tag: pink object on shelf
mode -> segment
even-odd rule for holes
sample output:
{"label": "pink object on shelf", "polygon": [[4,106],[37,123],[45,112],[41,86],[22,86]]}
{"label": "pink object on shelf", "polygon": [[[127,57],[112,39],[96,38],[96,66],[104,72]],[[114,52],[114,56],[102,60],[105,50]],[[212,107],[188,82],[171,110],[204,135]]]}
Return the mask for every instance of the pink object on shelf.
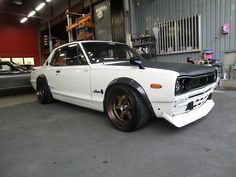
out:
{"label": "pink object on shelf", "polygon": [[228,34],[230,31],[230,24],[224,24],[222,27],[222,33],[224,34]]}
{"label": "pink object on shelf", "polygon": [[203,49],[204,58],[209,60],[213,59],[214,55],[214,54],[213,50],[209,49],[205,49],[204,51]]}
{"label": "pink object on shelf", "polygon": [[213,54],[206,54],[208,60],[209,59],[213,59]]}

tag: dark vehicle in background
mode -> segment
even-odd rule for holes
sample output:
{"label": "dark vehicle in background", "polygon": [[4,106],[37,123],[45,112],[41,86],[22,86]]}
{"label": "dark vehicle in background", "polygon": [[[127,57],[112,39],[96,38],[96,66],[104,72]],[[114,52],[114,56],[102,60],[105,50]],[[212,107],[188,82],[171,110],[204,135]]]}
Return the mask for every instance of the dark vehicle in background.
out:
{"label": "dark vehicle in background", "polygon": [[8,61],[0,61],[0,95],[3,95],[11,93],[16,93],[24,91],[28,91],[32,90],[32,87],[30,81],[30,71],[27,69],[21,66],[20,66]]}
{"label": "dark vehicle in background", "polygon": [[33,70],[34,70],[34,65],[30,64],[26,64],[22,65],[18,65],[24,68],[22,69],[26,69],[30,71]]}

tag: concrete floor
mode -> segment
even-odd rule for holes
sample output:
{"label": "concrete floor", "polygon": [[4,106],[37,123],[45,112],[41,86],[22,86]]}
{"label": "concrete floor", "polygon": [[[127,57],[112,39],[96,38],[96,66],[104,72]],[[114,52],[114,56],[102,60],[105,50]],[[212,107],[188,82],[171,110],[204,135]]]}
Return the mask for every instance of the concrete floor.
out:
{"label": "concrete floor", "polygon": [[13,96],[0,96],[0,108],[5,107],[13,106],[16,105],[24,103],[34,102],[37,101],[37,97],[36,99],[35,94],[30,94],[24,93],[26,94],[17,94]]}
{"label": "concrete floor", "polygon": [[106,119],[104,114],[72,105],[59,102],[47,105],[42,105],[38,103],[33,95],[28,95],[28,99],[22,99],[27,103],[5,106],[0,107],[0,177],[109,177],[222,177],[235,177],[236,171],[236,92],[226,91],[228,92],[218,92],[214,93],[215,106],[211,113],[206,117],[186,127],[179,129],[174,127],[164,120],[160,119],[154,119],[145,127],[138,131],[130,133],[125,133],[115,130]]}

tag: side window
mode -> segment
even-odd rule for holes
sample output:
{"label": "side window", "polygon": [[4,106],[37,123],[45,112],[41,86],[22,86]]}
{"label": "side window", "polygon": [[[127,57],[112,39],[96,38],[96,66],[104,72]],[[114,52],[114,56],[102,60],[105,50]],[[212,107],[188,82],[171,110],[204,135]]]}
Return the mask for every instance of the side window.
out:
{"label": "side window", "polygon": [[55,52],[53,57],[52,60],[51,65],[58,66],[62,66],[79,65],[86,65],[87,63],[85,56],[84,56],[82,51],[78,45],[79,44],[72,44],[67,46],[66,46],[59,49]]}
{"label": "side window", "polygon": [[110,59],[115,59],[113,60],[120,59],[129,59],[134,56],[133,55],[130,51],[127,50],[121,51],[118,49],[111,49],[113,50],[109,50],[109,53]]}
{"label": "side window", "polygon": [[65,66],[65,60],[63,54],[61,53],[61,49],[57,49],[59,50],[56,50],[51,60],[51,63],[50,64],[54,66]]}
{"label": "side window", "polygon": [[[10,66],[6,64],[2,64],[1,66],[0,64],[0,72],[8,72],[12,71],[12,70]],[[14,70],[13,69],[13,71],[14,71]]]}

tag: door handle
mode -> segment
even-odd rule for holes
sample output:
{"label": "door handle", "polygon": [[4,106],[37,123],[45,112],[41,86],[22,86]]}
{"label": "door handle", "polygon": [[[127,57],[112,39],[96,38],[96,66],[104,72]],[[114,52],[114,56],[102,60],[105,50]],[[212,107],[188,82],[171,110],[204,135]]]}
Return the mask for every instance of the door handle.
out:
{"label": "door handle", "polygon": [[60,73],[60,70],[57,70],[56,73]]}

